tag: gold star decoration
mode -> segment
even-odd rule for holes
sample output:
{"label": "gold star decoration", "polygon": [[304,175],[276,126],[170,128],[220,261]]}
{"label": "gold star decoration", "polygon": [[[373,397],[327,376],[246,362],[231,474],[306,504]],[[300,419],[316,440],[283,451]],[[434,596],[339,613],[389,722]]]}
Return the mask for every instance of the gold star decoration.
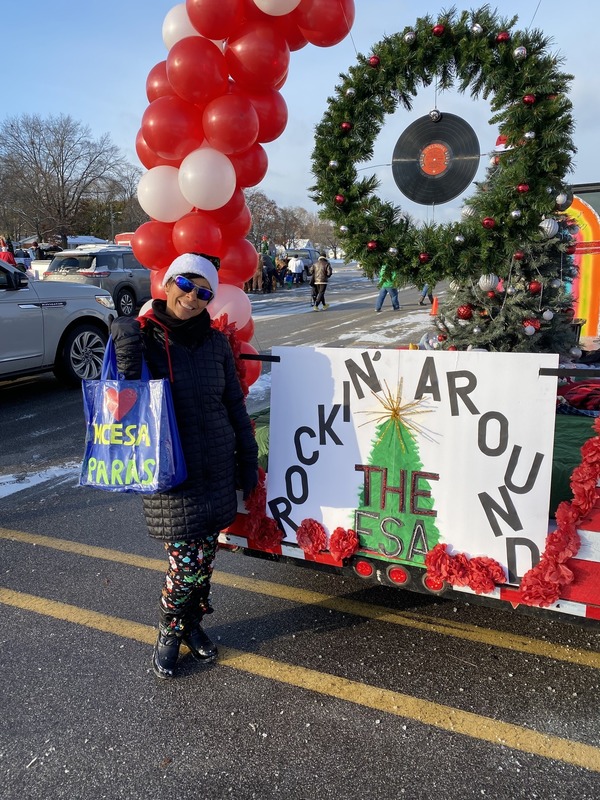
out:
{"label": "gold star decoration", "polygon": [[400,378],[395,395],[390,389],[386,381],[384,381],[384,388],[381,394],[372,391],[371,393],[381,405],[382,409],[361,411],[357,412],[371,415],[372,419],[362,423],[360,427],[374,421],[379,425],[384,425],[377,442],[378,445],[390,429],[400,442],[403,452],[406,448],[403,438],[403,431],[414,440],[417,433],[433,442],[433,438],[426,428],[413,418],[417,415],[430,413],[432,409],[420,408],[425,398],[421,398],[402,404],[403,378]]}

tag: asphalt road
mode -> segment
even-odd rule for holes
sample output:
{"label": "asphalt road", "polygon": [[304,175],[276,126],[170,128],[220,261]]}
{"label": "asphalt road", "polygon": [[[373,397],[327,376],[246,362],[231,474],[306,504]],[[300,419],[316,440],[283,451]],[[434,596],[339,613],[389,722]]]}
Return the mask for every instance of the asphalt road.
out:
{"label": "asphalt road", "polygon": [[[361,581],[222,551],[218,556],[213,591],[214,614],[206,624],[222,649],[218,664],[203,668],[184,655],[178,680],[164,684],[153,678],[149,665],[164,558],[161,546],[147,537],[138,497],[77,488],[76,481],[83,440],[80,393],[62,388],[51,375],[0,385],[0,702],[0,797],[4,800],[97,800],[220,799],[359,800],[455,798],[539,798],[595,800],[600,796],[599,632],[555,620],[376,586]],[[355,270],[343,267],[334,273],[326,312],[311,312],[307,286],[253,298],[257,350],[265,352],[276,345],[399,346],[418,340],[429,327],[428,309],[417,306],[417,290],[401,292],[402,311],[374,313],[375,288]],[[250,411],[268,402],[268,363],[249,400]]]}

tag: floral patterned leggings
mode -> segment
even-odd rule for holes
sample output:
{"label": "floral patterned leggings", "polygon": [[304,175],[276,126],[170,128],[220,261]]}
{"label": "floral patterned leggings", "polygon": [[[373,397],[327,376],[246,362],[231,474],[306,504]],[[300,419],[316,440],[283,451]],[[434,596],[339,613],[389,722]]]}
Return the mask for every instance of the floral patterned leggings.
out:
{"label": "floral patterned leggings", "polygon": [[196,542],[166,542],[165,546],[169,561],[169,567],[166,573],[161,596],[161,605],[168,612],[177,612],[185,607],[193,592],[201,589],[207,602],[213,568],[213,562],[216,554],[218,534],[215,534]]}

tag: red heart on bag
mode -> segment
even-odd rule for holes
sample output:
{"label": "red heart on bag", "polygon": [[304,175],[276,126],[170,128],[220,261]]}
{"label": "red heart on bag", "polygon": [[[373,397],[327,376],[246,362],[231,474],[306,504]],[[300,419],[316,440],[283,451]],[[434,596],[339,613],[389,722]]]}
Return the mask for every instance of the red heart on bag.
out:
{"label": "red heart on bag", "polygon": [[105,392],[105,404],[108,410],[115,420],[119,421],[135,406],[138,396],[136,390],[130,388],[121,390],[120,392],[113,388],[108,388]]}

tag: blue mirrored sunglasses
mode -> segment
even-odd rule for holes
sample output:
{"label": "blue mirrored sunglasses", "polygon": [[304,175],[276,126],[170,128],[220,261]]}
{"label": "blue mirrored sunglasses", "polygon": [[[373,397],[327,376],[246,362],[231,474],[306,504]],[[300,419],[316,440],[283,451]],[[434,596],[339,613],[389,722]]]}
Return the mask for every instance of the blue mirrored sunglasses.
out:
{"label": "blue mirrored sunglasses", "polygon": [[214,297],[213,292],[209,289],[204,287],[200,287],[193,283],[193,281],[181,275],[178,275],[174,277],[174,282],[179,289],[187,294],[188,293],[195,291],[200,300],[208,302]]}

